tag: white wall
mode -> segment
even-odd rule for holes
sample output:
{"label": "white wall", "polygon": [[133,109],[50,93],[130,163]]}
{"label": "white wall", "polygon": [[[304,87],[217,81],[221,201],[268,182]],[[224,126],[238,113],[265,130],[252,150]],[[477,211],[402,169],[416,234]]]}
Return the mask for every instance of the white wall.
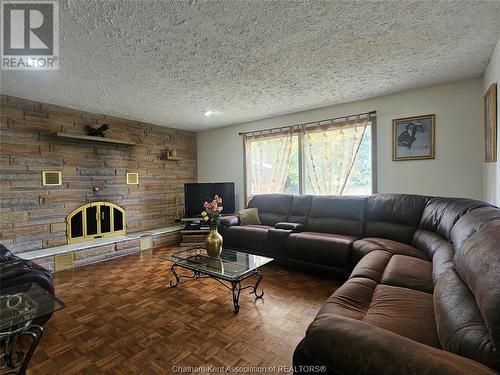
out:
{"label": "white wall", "polygon": [[497,163],[484,163],[484,196],[485,200],[498,206],[500,206],[500,129],[498,122],[500,118],[500,40],[499,40],[494,50],[484,74],[483,79],[483,95],[492,83],[497,83]]}
{"label": "white wall", "polygon": [[[243,207],[244,196],[243,175],[243,142],[239,132],[295,124],[358,113],[373,110],[377,110],[377,154],[378,192],[413,193],[435,195],[471,197],[479,199],[483,198],[482,98],[483,85],[481,79],[474,79],[427,88],[412,90],[362,101],[333,106],[276,117],[248,123],[210,130],[198,133],[198,182],[235,181],[238,207]],[[392,119],[427,114],[436,114],[436,160],[401,161],[392,162]]]}

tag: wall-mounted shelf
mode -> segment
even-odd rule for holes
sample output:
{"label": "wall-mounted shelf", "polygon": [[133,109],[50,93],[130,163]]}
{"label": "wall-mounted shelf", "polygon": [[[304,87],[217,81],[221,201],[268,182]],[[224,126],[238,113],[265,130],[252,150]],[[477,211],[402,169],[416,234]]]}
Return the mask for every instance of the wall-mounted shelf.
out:
{"label": "wall-mounted shelf", "polygon": [[183,159],[179,157],[175,156],[167,155],[167,152],[162,152],[160,156],[160,160],[175,161],[182,161]]}
{"label": "wall-mounted shelf", "polygon": [[117,139],[107,138],[95,136],[89,136],[83,135],[73,134],[62,132],[57,132],[55,136],[59,137],[77,140],[96,142],[105,143],[125,145],[134,146],[136,143],[129,141]]}

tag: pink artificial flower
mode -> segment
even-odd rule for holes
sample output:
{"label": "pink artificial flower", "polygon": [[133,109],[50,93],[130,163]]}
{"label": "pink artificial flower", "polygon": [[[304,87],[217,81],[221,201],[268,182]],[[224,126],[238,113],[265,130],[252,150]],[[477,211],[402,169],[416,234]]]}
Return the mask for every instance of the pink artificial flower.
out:
{"label": "pink artificial flower", "polygon": [[210,206],[211,205],[207,202],[204,202],[203,207],[205,208],[209,208]]}

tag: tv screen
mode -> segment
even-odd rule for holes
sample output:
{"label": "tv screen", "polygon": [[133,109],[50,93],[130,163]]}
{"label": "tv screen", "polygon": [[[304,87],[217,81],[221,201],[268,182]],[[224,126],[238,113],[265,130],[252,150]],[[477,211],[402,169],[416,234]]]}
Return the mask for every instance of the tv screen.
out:
{"label": "tv screen", "polygon": [[216,194],[223,198],[223,209],[222,214],[232,214],[235,210],[235,197],[234,182],[224,182],[222,183],[189,183],[184,185],[185,201],[185,214],[187,218],[199,217],[203,209],[203,203],[206,201],[211,201]]}

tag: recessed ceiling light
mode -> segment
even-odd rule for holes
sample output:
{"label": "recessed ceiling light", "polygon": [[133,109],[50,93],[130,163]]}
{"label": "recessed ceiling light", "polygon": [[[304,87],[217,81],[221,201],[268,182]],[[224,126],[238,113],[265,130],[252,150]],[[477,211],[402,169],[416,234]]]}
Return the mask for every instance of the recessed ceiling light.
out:
{"label": "recessed ceiling light", "polygon": [[212,115],[213,113],[214,115],[214,112],[210,110],[208,112],[207,110],[204,114],[206,117],[207,115],[207,117]]}

